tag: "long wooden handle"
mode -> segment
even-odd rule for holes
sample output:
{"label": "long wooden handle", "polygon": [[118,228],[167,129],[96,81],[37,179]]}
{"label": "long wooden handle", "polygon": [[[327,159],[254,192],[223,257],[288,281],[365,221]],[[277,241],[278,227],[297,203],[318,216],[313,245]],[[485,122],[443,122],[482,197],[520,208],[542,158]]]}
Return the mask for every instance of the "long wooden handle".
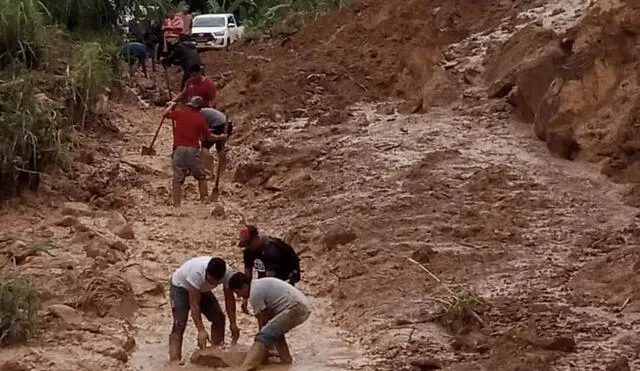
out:
{"label": "long wooden handle", "polygon": [[154,148],[153,147],[158,136],[160,130],[163,124],[165,119],[164,114],[161,120],[159,125],[158,126],[154,136],[150,145],[150,148]]}
{"label": "long wooden handle", "polygon": [[165,79],[166,81],[169,98],[171,100],[173,100],[172,97],[170,80],[168,70],[169,69],[165,68]]}

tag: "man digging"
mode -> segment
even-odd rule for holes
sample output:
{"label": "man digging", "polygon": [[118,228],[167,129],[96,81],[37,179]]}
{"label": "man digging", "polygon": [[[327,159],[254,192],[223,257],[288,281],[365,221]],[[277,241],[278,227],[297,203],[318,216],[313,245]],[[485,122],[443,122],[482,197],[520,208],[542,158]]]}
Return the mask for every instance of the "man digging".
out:
{"label": "man digging", "polygon": [[[236,321],[236,305],[234,296],[229,285],[233,272],[223,259],[207,256],[189,259],[172,275],[170,289],[170,297],[173,319],[173,324],[169,340],[169,352],[170,362],[179,362],[182,358],[182,342],[188,319],[189,312],[198,331],[197,340],[199,349],[204,349],[208,341],[215,345],[223,345],[225,332],[225,317],[216,298],[210,291],[222,283],[224,293],[226,313],[229,318],[232,343],[238,342],[239,331]],[[207,332],[202,320],[203,313],[211,323],[211,338]]]}
{"label": "man digging", "polygon": [[[280,239],[260,234],[258,228],[252,225],[247,225],[241,228],[239,246],[244,248],[243,253],[243,258],[246,275],[251,283],[254,269],[257,273],[258,278],[269,277],[274,277],[288,282],[293,285],[300,281],[301,277],[300,272],[300,259],[292,247]],[[246,298],[242,304],[242,308],[243,312],[248,313]]]}
{"label": "man digging", "polygon": [[283,363],[292,364],[292,358],[284,335],[306,321],[310,315],[309,302],[303,293],[288,283],[276,278],[268,277],[251,281],[248,276],[243,273],[235,273],[229,281],[229,288],[237,295],[250,301],[258,321],[259,331],[255,338],[254,342],[241,366],[232,370],[245,371],[254,370],[262,364],[267,354],[267,347],[274,345]]}
{"label": "man digging", "polygon": [[189,172],[198,182],[198,187],[201,201],[206,202],[208,193],[206,176],[200,154],[200,141],[213,141],[226,139],[227,135],[212,135],[204,119],[198,112],[204,103],[202,97],[193,97],[189,102],[186,109],[182,109],[174,110],[176,103],[170,104],[165,111],[164,117],[175,121],[173,132],[173,151],[172,155],[173,175],[173,184],[172,193],[173,203],[175,207],[180,207],[182,196],[182,186]]}

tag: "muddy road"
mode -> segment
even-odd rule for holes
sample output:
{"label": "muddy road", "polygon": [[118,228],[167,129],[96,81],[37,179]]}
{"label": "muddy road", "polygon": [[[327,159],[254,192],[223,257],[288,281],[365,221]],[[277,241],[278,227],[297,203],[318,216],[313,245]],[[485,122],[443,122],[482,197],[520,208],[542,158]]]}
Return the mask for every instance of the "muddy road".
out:
{"label": "muddy road", "polygon": [[[231,163],[222,183],[219,202],[206,205],[198,203],[195,183],[189,180],[182,209],[170,207],[170,131],[167,125],[160,134],[157,157],[141,157],[140,145],[152,137],[159,111],[142,114],[136,107],[120,107],[121,118],[115,121],[125,140],[100,151],[92,165],[78,165],[79,181],[91,183],[110,175],[106,195],[94,198],[93,205],[120,200],[123,219],[130,223],[135,234],[121,255],[107,255],[116,244],[110,243],[97,253],[91,248],[108,229],[115,216],[106,208],[94,207],[65,224],[61,202],[41,194],[2,214],[5,235],[28,242],[44,238],[52,243],[52,255],[41,254],[28,259],[18,268],[35,278],[50,298],[47,304],[64,303],[79,308],[67,317],[45,306],[45,332],[33,346],[0,350],[0,358],[35,370],[164,369],[167,358],[167,338],[171,320],[166,284],[171,274],[186,258],[202,254],[219,255],[241,269],[241,250],[235,245],[239,226],[246,221],[291,241],[303,257],[303,289],[315,299],[312,319],[292,334],[290,341],[296,363],[292,370],[409,370],[430,361],[450,370],[513,369],[517,368],[597,370],[622,355],[632,357],[638,338],[635,301],[626,301],[635,290],[616,276],[632,282],[635,253],[627,251],[638,242],[637,209],[624,206],[619,199],[624,186],[613,184],[586,165],[552,157],[527,126],[510,121],[500,101],[472,111],[453,108],[436,110],[424,115],[403,115],[395,112],[396,103],[362,106],[335,116],[336,120],[243,123],[230,146]],[[472,321],[445,328],[433,321],[440,300],[448,294],[407,258],[414,258],[449,285],[463,285],[490,304],[480,313],[484,326]],[[252,319],[240,313],[241,347],[248,346],[256,326]],[[87,297],[87,285],[97,274],[107,277],[99,283],[100,297]],[[195,336],[189,324],[183,353],[188,360]],[[101,309],[78,306],[78,295]],[[116,291],[120,276],[132,288]],[[612,270],[622,253],[627,262]]]}

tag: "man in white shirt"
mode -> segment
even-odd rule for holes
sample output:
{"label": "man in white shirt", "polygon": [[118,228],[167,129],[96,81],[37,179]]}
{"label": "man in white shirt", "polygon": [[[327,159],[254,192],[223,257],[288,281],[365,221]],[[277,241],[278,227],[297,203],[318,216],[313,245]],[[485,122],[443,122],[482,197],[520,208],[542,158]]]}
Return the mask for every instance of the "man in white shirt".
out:
{"label": "man in white shirt", "polygon": [[[237,342],[239,335],[239,331],[236,321],[236,305],[234,296],[229,287],[229,282],[234,273],[223,259],[209,256],[204,256],[189,259],[177,270],[172,274],[170,289],[170,298],[172,307],[173,323],[169,341],[170,355],[170,362],[181,361],[182,341],[190,310],[194,323],[198,330],[198,345],[201,349],[205,347],[208,340],[215,345],[224,343],[225,323],[225,317],[216,298],[210,291],[222,283],[224,292],[226,312],[229,318],[232,342]],[[203,313],[211,323],[211,339],[203,324],[202,315]]]}
{"label": "man in white shirt", "polygon": [[253,370],[261,364],[267,352],[267,347],[274,345],[284,363],[292,364],[292,358],[285,339],[285,334],[307,320],[310,314],[309,302],[303,293],[290,284],[277,278],[267,277],[251,281],[245,273],[235,273],[230,280],[229,287],[237,295],[248,300],[251,305],[258,320],[259,330],[253,345],[240,369],[245,370]]}

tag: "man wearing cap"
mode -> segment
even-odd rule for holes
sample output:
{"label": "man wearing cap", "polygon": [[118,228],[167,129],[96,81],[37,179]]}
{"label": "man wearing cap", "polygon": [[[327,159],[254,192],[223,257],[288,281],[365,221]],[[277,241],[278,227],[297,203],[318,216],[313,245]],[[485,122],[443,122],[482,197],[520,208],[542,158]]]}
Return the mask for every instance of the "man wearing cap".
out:
{"label": "man wearing cap", "polygon": [[[172,275],[170,286],[170,297],[173,319],[172,331],[169,338],[170,362],[180,361],[182,357],[182,342],[190,311],[198,332],[197,339],[199,348],[203,349],[208,341],[215,345],[219,345],[224,342],[225,328],[225,317],[216,298],[211,291],[216,287],[223,283],[226,313],[229,318],[232,343],[238,342],[239,331],[236,321],[236,308],[235,299],[229,285],[230,280],[234,273],[224,260],[216,257],[206,256],[189,259],[177,270]],[[202,314],[211,322],[211,339],[203,324]]]}
{"label": "man wearing cap", "polygon": [[[301,280],[300,271],[300,259],[293,248],[288,244],[278,238],[262,235],[259,232],[257,227],[252,225],[247,225],[241,228],[239,246],[244,248],[243,253],[243,258],[246,276],[251,280],[254,269],[257,273],[258,278],[269,277],[274,277],[294,285]],[[242,309],[246,314],[248,311],[246,298],[242,304]]]}
{"label": "man wearing cap", "polygon": [[182,193],[182,186],[188,173],[191,173],[198,182],[198,187],[201,201],[206,201],[208,194],[206,176],[200,154],[200,141],[209,141],[222,140],[226,139],[226,135],[212,135],[203,117],[198,113],[204,103],[201,97],[193,97],[187,104],[187,109],[182,109],[174,110],[176,103],[174,102],[165,110],[164,117],[175,121],[173,129],[173,152],[172,156],[173,172],[173,184],[172,193],[174,206],[179,207],[181,203]]}
{"label": "man wearing cap", "polygon": [[201,96],[204,100],[204,104],[203,108],[213,107],[213,103],[217,93],[216,85],[213,80],[203,75],[202,66],[198,65],[193,65],[188,69],[189,77],[184,83],[183,89],[179,95],[173,101],[179,102],[184,99],[188,100],[194,96]]}

